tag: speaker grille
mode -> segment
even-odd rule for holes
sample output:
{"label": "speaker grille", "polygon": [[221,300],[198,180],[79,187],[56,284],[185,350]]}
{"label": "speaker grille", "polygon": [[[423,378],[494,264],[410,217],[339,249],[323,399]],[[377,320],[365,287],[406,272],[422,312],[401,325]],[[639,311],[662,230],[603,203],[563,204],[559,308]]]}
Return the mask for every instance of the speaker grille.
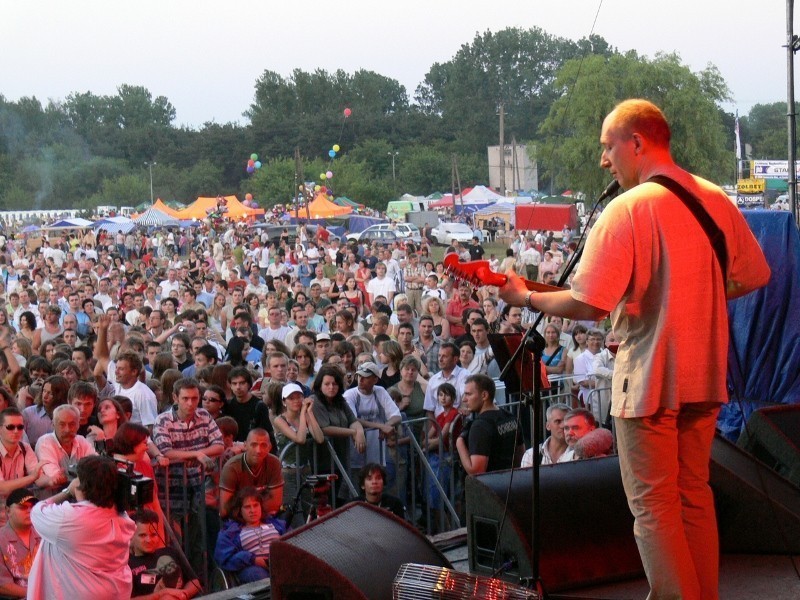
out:
{"label": "speaker grille", "polygon": [[427,565],[410,563],[402,565],[394,581],[392,593],[393,600],[453,600],[481,598],[490,598],[494,600],[538,600],[538,595],[532,591],[517,585],[505,582],[501,580],[471,575],[444,568]]}

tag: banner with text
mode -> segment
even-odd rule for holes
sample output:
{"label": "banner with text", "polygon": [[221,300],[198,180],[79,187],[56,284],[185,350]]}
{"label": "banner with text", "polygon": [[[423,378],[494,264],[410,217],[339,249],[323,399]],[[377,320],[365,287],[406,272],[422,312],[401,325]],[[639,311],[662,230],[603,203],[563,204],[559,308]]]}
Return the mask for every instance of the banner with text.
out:
{"label": "banner with text", "polygon": [[[764,179],[783,179],[788,180],[788,161],[784,160],[756,160],[751,162],[751,173],[753,178]],[[795,163],[795,179],[800,175],[800,161]]]}

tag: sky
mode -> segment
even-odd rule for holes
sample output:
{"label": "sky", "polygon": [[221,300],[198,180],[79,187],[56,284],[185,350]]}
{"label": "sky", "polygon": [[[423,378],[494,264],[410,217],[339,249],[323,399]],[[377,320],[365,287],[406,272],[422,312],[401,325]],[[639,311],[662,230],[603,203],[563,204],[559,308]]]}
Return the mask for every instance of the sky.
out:
{"label": "sky", "polygon": [[539,27],[551,34],[576,40],[595,32],[620,51],[634,50],[651,58],[658,52],[677,53],[694,72],[714,63],[731,89],[734,100],[723,108],[745,115],[755,103],[786,102],[786,1],[746,2],[742,0],[675,0],[656,2],[645,0],[399,0],[281,1],[143,0],[124,2],[91,0],[26,2],[6,0],[0,2],[0,92],[8,101],[34,95],[43,103],[61,100],[74,91],[112,96],[120,84],[143,85],[155,96],[165,95],[177,110],[175,124],[198,128],[204,123],[247,122],[242,115],[252,102],[256,80],[267,69],[288,77],[294,69],[371,70],[401,82],[411,99],[433,63],[446,61],[479,33],[513,27]]}

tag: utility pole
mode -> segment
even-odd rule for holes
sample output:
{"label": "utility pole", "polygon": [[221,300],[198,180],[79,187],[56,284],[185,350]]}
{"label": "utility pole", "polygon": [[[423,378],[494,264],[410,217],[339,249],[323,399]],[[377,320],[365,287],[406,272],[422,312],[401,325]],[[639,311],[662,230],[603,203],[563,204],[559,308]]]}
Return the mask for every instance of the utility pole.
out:
{"label": "utility pole", "polygon": [[[459,198],[462,210],[462,215],[464,215],[464,209],[463,196],[461,190],[460,176],[457,163],[457,155],[452,153],[452,178],[455,186],[457,186]],[[454,215],[455,213],[455,193],[454,195]]]}
{"label": "utility pole", "polygon": [[519,165],[517,159],[516,146],[516,142],[515,137],[516,136],[512,135],[512,192],[515,197],[518,191],[521,187],[521,183],[519,177]]}
{"label": "utility pole", "polygon": [[501,195],[505,196],[505,165],[504,142],[504,105],[501,101],[499,105],[499,147],[500,169],[500,177],[499,181],[500,189],[499,191]]}
{"label": "utility pole", "polygon": [[800,48],[800,41],[793,33],[793,14],[794,0],[787,0],[786,6],[787,14],[787,114],[788,140],[788,193],[792,214],[796,224],[800,224],[800,217],[797,204],[796,189],[797,182],[796,171],[796,119],[794,93],[794,55]]}
{"label": "utility pole", "polygon": [[395,151],[386,153],[391,156],[392,164],[392,170],[393,190],[395,197],[397,196],[396,183],[395,158],[399,155],[399,151]]}
{"label": "utility pole", "polygon": [[305,187],[302,175],[301,159],[300,158],[299,147],[296,147],[294,153],[295,165],[294,184],[294,188],[293,196],[294,200],[295,218],[299,217],[298,210],[299,212],[298,199],[301,194],[305,197]]}
{"label": "utility pole", "polygon": [[150,190],[151,206],[154,202],[153,181],[153,177],[152,168],[158,164],[154,161],[150,161],[143,163],[149,168],[150,186]]}

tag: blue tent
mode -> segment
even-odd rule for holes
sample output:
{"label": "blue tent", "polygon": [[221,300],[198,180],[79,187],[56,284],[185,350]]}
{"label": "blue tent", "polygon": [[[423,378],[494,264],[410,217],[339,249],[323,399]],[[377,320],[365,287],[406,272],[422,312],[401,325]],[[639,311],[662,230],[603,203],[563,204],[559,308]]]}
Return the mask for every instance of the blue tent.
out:
{"label": "blue tent", "polygon": [[743,212],[752,231],[760,243],[772,271],[770,282],[763,288],[729,303],[730,330],[731,334],[728,365],[728,387],[731,393],[731,400],[721,411],[718,425],[726,437],[736,440],[743,426],[743,414],[746,418],[756,409],[775,404],[800,404],[800,321],[797,317],[800,313],[800,237],[791,213],[781,211],[749,210]]}

